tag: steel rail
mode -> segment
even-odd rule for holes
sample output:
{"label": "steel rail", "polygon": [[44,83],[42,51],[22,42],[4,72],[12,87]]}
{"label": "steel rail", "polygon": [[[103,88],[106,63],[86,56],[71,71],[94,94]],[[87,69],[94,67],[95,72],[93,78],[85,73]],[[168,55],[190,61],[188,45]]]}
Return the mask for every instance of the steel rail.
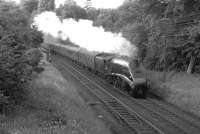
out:
{"label": "steel rail", "polygon": [[[154,99],[149,99],[149,98],[142,100],[142,99],[138,101],[138,100],[133,98],[126,94],[122,91],[118,89],[114,88],[118,93],[119,91],[121,95],[122,93],[127,98],[132,101],[136,104],[141,106],[145,109],[147,109],[151,112],[157,113],[156,114],[164,119],[175,126],[179,129],[186,133],[199,133],[200,131],[200,118],[198,117],[189,117],[189,113],[187,114],[183,111],[179,110],[179,114],[181,111],[181,115],[180,115],[172,110],[169,110],[169,108],[172,108],[169,105],[165,107],[161,105],[165,105],[160,103],[164,103],[162,102],[159,103],[159,101]],[[101,81],[105,84],[107,83],[100,78]],[[184,115],[185,118],[181,117]],[[131,101],[130,104],[131,106]],[[186,118],[188,119],[185,119]],[[185,127],[186,126],[188,127]]]}
{"label": "steel rail", "polygon": [[[120,100],[108,92],[104,90],[101,86],[95,83],[87,77],[69,65],[60,60],[60,62],[66,66],[80,75],[81,77],[78,77],[73,73],[65,69],[67,71],[74,77],[78,80],[91,92],[96,96],[111,110],[115,113],[135,132],[139,134],[140,133],[150,133],[154,134],[155,133],[163,134],[165,133],[150,122],[141,116],[141,115],[134,111],[125,104]],[[96,86],[97,88],[98,86],[98,90],[92,89],[90,86],[92,84]],[[88,82],[85,81],[80,79],[82,78],[86,79]],[[107,98],[105,98],[105,95],[107,95]],[[102,93],[103,91],[103,95]],[[100,91],[102,92],[99,92]],[[134,114],[136,115],[133,115]],[[135,128],[136,127],[138,128]],[[147,128],[144,128],[145,127]]]}
{"label": "steel rail", "polygon": [[[160,122],[160,124],[163,124],[159,127],[163,128],[168,126],[170,128],[167,132],[171,133],[172,132],[176,132],[186,134],[187,132],[183,130],[183,129],[178,126],[177,125],[177,124],[167,119],[165,116],[158,112],[158,110],[156,111],[151,107],[145,107],[144,105],[145,103],[143,104],[127,95],[126,96],[128,97],[125,97],[131,99],[129,100],[127,99],[125,102],[123,99],[122,103],[123,102],[128,106],[131,108],[131,105],[133,110],[134,110],[141,111],[141,113],[143,112],[143,116],[148,117],[150,121],[155,120],[156,120]],[[122,91],[118,90],[121,94],[125,95]],[[81,68],[75,64],[76,65],[72,64],[78,68]],[[138,108],[136,108],[135,105],[139,106],[138,107]],[[130,102],[130,100],[132,101],[134,102]],[[146,113],[145,115],[144,113],[145,111]],[[148,115],[150,114],[150,116],[146,116]],[[140,110],[137,109],[139,108],[140,108]],[[105,88],[107,88],[106,86]],[[141,99],[140,101],[142,101]],[[142,110],[141,108],[142,106]]]}
{"label": "steel rail", "polygon": [[[161,101],[152,99],[148,99],[148,101],[150,101],[162,109],[172,114],[173,114],[184,121],[189,123],[191,125],[198,128],[200,133],[200,118],[192,114],[181,109],[181,110],[179,109],[175,106],[170,106],[170,107],[168,106],[172,104],[164,103]],[[178,114],[179,113],[181,114]]]}
{"label": "steel rail", "polygon": [[[139,105],[139,106],[144,108],[142,109],[147,109],[150,113],[157,114],[157,118],[159,119],[158,117],[162,118],[168,122],[168,124],[173,124],[173,125],[176,129],[180,131],[179,133],[194,133],[198,134],[200,131],[200,119],[196,119],[197,117],[195,119],[187,116],[190,116],[185,113],[181,112],[181,115],[178,115],[179,111],[178,113],[169,110],[167,109],[171,107],[169,105],[165,107],[159,106],[163,104],[156,104],[159,103],[157,99],[157,102],[154,98],[154,100],[148,98],[143,100],[143,99],[138,100],[131,97],[120,90],[115,88],[112,89],[116,89],[116,91],[125,96],[127,99],[126,101],[122,101],[128,103],[130,100],[133,101],[128,104],[127,105],[131,106],[134,101],[134,106],[133,106],[135,109],[135,105]],[[100,78],[98,77],[97,79],[101,81],[105,85],[109,83],[107,83]],[[184,118],[180,116],[185,115],[185,118]],[[91,75],[95,75],[93,74],[91,73]],[[185,119],[186,118],[188,119]]]}
{"label": "steel rail", "polygon": [[[135,133],[136,134],[140,134],[140,132],[135,128],[133,129],[130,123],[126,122],[126,119],[125,121],[124,117],[121,116],[120,113],[116,112],[113,108],[114,107],[109,106],[113,103],[115,102],[112,100],[111,100],[104,98],[100,97],[98,94],[93,91],[92,90],[89,86],[88,84],[90,84],[83,81],[71,72],[67,71],[69,73],[76,79],[79,80],[80,83],[86,87],[88,91],[94,95],[98,100],[108,108],[109,108],[109,111],[113,113],[115,117],[116,117],[123,121],[127,126],[128,124],[129,129]],[[128,114],[129,114],[128,112],[122,109],[120,108],[122,107],[118,107],[121,109],[116,109],[121,111],[119,112],[122,112],[127,115]],[[132,120],[135,118],[128,118]],[[66,70],[64,67],[62,68],[65,70]],[[62,66],[62,65],[63,64],[59,65]],[[119,105],[118,103],[117,105]]]}
{"label": "steel rail", "polygon": [[[154,102],[147,100],[141,100],[141,102],[129,97],[130,99],[139,105],[143,107],[143,109],[147,109],[150,113],[155,114],[157,114],[157,117],[155,118],[159,119],[158,117],[162,118],[168,122],[168,125],[171,124],[170,126],[173,127],[177,128],[175,129],[180,131],[180,133],[199,133],[200,131],[199,122],[200,124],[199,120],[196,120],[187,116],[188,115],[184,114],[188,120],[184,119],[186,118],[181,118],[181,115],[177,115],[177,113],[173,113],[173,112],[168,110],[166,107],[164,108],[159,105],[160,104],[155,104]],[[123,91],[117,90],[118,91],[122,93],[122,94],[128,96],[122,92]],[[104,83],[106,82],[101,79],[99,80],[103,81]],[[128,105],[132,105],[131,103],[129,104],[125,104]],[[160,121],[163,122],[165,121]],[[124,100],[123,102],[125,102]]]}

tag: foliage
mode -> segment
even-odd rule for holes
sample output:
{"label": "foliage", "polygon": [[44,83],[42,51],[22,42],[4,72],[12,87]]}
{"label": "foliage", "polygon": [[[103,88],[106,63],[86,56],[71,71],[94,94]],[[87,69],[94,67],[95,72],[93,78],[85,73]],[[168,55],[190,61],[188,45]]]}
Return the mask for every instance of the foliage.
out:
{"label": "foliage", "polygon": [[30,14],[31,14],[38,9],[38,6],[39,0],[22,0],[21,2],[21,6],[23,10]]}
{"label": "foliage", "polygon": [[47,11],[54,11],[55,7],[55,0],[40,0],[39,3],[38,8],[40,12]]}
{"label": "foliage", "polygon": [[103,9],[105,10],[100,10],[99,15],[98,13],[97,19],[94,23],[94,25],[98,26],[102,26],[106,29],[104,30],[112,31],[116,31],[117,29],[114,24],[116,23],[118,18],[119,18],[117,12],[115,10],[107,9]]}
{"label": "foliage", "polygon": [[97,16],[99,15],[100,10],[98,9],[93,8],[89,8],[87,11],[87,19],[94,21],[97,20]]}
{"label": "foliage", "polygon": [[194,55],[198,58],[200,58],[200,24],[196,25],[195,25],[187,28],[188,33],[187,37],[188,35],[188,39],[187,42],[182,46],[184,47],[183,54],[185,54],[187,58],[188,57],[192,57],[190,56]]}
{"label": "foliage", "polygon": [[56,11],[56,12],[59,17],[60,15],[62,19],[69,18],[73,18],[77,20],[82,19],[87,19],[85,18],[87,17],[86,10],[77,5],[76,4],[75,2],[71,1],[72,2],[68,1],[65,3],[65,4],[60,6]]}
{"label": "foliage", "polygon": [[[116,9],[105,9],[97,10],[93,9],[87,14],[89,19],[93,20],[96,26],[103,26],[106,30],[114,32],[122,32],[124,37],[130,41],[130,42],[138,47],[139,51],[138,55],[141,60],[146,66],[148,68],[155,70],[162,70],[165,68],[171,70],[185,71],[189,69],[194,67],[194,72],[199,72],[200,66],[198,62],[200,59],[199,55],[200,51],[199,39],[200,37],[199,32],[200,26],[198,17],[186,17],[192,14],[199,14],[200,6],[200,2],[197,0],[132,0],[126,0],[123,5]],[[189,23],[194,22],[193,25]]]}
{"label": "foliage", "polygon": [[26,56],[28,60],[28,64],[33,67],[36,67],[40,61],[42,56],[42,54],[40,50],[36,48],[31,48],[33,49],[28,50],[26,54]]}
{"label": "foliage", "polygon": [[[16,101],[16,102],[22,98],[24,93],[23,90],[23,84],[27,82],[31,78],[31,74],[33,70],[33,65],[31,64],[30,63],[32,59],[29,59],[26,54],[30,49],[39,47],[40,44],[43,40],[40,32],[37,31],[34,27],[30,29],[29,22],[29,16],[22,10],[17,6],[11,3],[6,3],[8,2],[1,1],[0,4],[0,73],[1,71],[0,80],[0,93],[4,95],[5,96],[9,96],[9,99],[12,100]],[[36,64],[38,64],[38,60]]]}
{"label": "foliage", "polygon": [[145,57],[146,56],[147,42],[148,39],[147,32],[144,25],[141,23],[137,23],[137,22],[135,23],[126,25],[122,30],[123,36],[133,44],[137,46],[138,50],[138,57],[139,57],[142,62]]}

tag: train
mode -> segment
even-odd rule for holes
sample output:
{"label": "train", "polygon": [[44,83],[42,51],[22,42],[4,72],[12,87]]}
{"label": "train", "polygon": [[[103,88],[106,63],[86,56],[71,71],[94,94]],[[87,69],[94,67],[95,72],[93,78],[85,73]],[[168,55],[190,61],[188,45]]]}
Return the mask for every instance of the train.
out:
{"label": "train", "polygon": [[138,59],[133,59],[129,57],[125,56],[121,56],[117,54],[111,53],[103,53],[91,51],[88,51],[87,49],[75,46],[66,45],[58,44],[49,44],[49,47],[52,53],[61,55],[73,61],[87,69],[106,80],[106,82],[107,82],[112,85],[117,89],[121,90],[126,93],[136,98],[145,98],[148,90],[147,85],[147,76],[145,70],[141,65],[141,64]]}

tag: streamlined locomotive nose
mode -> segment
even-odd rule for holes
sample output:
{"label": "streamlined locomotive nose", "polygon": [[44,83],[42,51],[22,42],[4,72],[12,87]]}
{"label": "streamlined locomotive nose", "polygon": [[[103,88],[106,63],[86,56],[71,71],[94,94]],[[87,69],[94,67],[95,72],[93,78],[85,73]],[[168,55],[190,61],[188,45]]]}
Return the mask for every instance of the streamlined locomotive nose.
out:
{"label": "streamlined locomotive nose", "polygon": [[145,97],[147,89],[146,82],[146,75],[145,71],[141,69],[141,66],[139,61],[137,60],[132,60],[131,58],[127,57],[119,57],[117,58],[113,58],[111,61],[111,69],[113,74],[121,78],[123,82],[124,81],[125,81],[128,89],[126,90],[130,91],[131,95],[135,97]]}

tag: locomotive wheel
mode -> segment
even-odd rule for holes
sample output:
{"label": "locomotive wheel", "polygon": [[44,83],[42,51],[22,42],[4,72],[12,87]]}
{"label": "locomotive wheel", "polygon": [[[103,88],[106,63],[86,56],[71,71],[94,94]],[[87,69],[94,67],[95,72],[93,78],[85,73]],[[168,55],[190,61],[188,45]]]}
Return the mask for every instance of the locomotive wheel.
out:
{"label": "locomotive wheel", "polygon": [[139,97],[143,97],[144,93],[144,91],[140,86],[137,90],[137,96]]}
{"label": "locomotive wheel", "polygon": [[120,80],[121,84],[120,90],[121,90],[125,93],[127,93],[126,88],[127,87],[125,82],[122,80]]}
{"label": "locomotive wheel", "polygon": [[130,90],[131,90],[130,86],[129,86],[126,84],[124,84],[124,88],[122,89],[124,92],[124,93],[129,95]]}
{"label": "locomotive wheel", "polygon": [[114,85],[114,81],[112,76],[106,76],[106,80],[109,84]]}
{"label": "locomotive wheel", "polygon": [[137,95],[136,94],[136,90],[134,89],[133,91],[133,89],[129,91],[129,93],[132,97],[136,97]]}
{"label": "locomotive wheel", "polygon": [[125,91],[125,84],[121,78],[117,78],[114,82],[114,87],[115,87],[123,91],[124,93]]}
{"label": "locomotive wheel", "polygon": [[145,86],[143,86],[141,87],[142,91],[141,98],[146,98],[147,94],[147,87]]}
{"label": "locomotive wheel", "polygon": [[130,91],[131,96],[135,97],[136,98],[145,98],[146,97],[146,93],[143,88],[143,86],[138,86],[140,87],[135,87],[135,89]]}
{"label": "locomotive wheel", "polygon": [[120,84],[118,80],[115,80],[114,83],[114,87],[119,88],[120,88]]}

